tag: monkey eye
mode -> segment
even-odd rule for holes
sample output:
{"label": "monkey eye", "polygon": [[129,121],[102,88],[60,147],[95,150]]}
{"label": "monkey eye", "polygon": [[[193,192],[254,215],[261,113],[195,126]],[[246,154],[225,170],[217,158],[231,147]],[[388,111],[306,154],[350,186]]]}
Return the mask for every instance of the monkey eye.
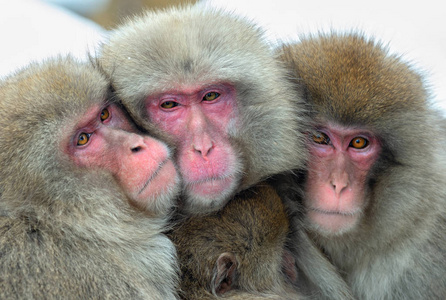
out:
{"label": "monkey eye", "polygon": [[357,149],[362,149],[368,146],[369,145],[369,141],[366,139],[362,137],[354,137],[356,138],[352,139],[349,145],[349,146],[354,148]]}
{"label": "monkey eye", "polygon": [[312,138],[315,143],[319,144],[328,145],[330,142],[330,138],[324,133],[319,131],[315,131],[317,132],[314,132]]}
{"label": "monkey eye", "polygon": [[91,133],[81,133],[78,137],[77,146],[82,146],[88,143],[89,140],[91,136]]}
{"label": "monkey eye", "polygon": [[162,108],[169,109],[173,108],[179,105],[178,102],[172,101],[165,101],[167,102],[163,102],[161,105]]}
{"label": "monkey eye", "polygon": [[104,121],[108,119],[110,115],[110,113],[108,109],[106,108],[104,108],[101,113],[100,117],[101,121]]}
{"label": "monkey eye", "polygon": [[210,92],[206,94],[205,94],[203,98],[203,101],[212,101],[216,99],[220,96],[220,94],[216,92]]}

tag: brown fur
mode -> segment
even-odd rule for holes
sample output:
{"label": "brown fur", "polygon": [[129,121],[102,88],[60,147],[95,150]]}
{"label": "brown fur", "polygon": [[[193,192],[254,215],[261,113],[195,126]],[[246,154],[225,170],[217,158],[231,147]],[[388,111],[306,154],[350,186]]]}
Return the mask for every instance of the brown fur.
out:
{"label": "brown fur", "polygon": [[232,291],[224,294],[224,298],[230,295],[229,299],[245,299],[268,298],[267,294],[285,297],[287,286],[287,279],[283,272],[283,259],[286,237],[289,231],[289,224],[285,210],[281,200],[271,186],[264,183],[243,192],[230,202],[220,211],[210,215],[189,218],[177,225],[169,235],[178,249],[178,253],[182,275],[181,289],[183,299],[218,299],[217,295],[212,294],[216,275],[216,264],[219,257],[223,252],[235,255],[237,268],[234,281],[231,287]]}
{"label": "brown fur", "polygon": [[100,73],[87,64],[78,63],[71,59],[59,58],[40,64],[34,64],[1,82],[0,89],[0,227],[0,299],[175,299],[176,272],[175,265],[175,251],[171,242],[161,233],[166,223],[166,216],[150,218],[130,207],[128,200],[112,177],[103,172],[76,168],[60,147],[61,138],[71,134],[73,124],[94,105],[103,103],[107,96],[109,84]]}
{"label": "brown fur", "polygon": [[446,299],[446,222],[445,165],[442,132],[438,125],[444,122],[431,107],[422,77],[399,57],[392,55],[380,44],[357,34],[323,34],[319,36],[304,38],[299,44],[285,45],[282,50],[282,59],[294,74],[297,84],[305,84],[309,91],[308,101],[313,107],[315,125],[333,122],[343,125],[364,128],[374,133],[381,142],[382,154],[368,174],[366,201],[361,220],[354,230],[337,236],[324,236],[309,228],[310,235],[338,269],[359,299]]}

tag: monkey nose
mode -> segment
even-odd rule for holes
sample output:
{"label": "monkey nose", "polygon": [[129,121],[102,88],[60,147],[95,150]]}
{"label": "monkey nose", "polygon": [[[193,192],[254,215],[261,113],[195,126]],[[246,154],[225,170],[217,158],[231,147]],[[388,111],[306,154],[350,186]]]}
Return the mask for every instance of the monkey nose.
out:
{"label": "monkey nose", "polygon": [[131,152],[135,153],[140,151],[141,149],[142,151],[142,147],[141,146],[137,146],[132,148],[131,147]]}
{"label": "monkey nose", "polygon": [[336,195],[339,196],[342,192],[344,190],[348,187],[349,184],[347,176],[336,176],[330,180],[330,183]]}
{"label": "monkey nose", "polygon": [[209,160],[208,156],[214,147],[213,143],[210,140],[209,143],[205,143],[195,144],[193,146],[194,152],[200,155],[205,161],[209,161]]}
{"label": "monkey nose", "polygon": [[129,148],[132,153],[136,153],[141,151],[148,147],[147,146],[143,137],[137,134],[132,133],[128,136],[127,143],[128,150]]}

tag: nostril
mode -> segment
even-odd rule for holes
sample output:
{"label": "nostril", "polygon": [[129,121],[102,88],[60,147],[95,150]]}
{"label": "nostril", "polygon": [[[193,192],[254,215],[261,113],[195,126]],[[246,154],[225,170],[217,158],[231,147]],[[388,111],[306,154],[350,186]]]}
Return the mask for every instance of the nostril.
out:
{"label": "nostril", "polygon": [[138,146],[133,148],[130,150],[134,153],[138,152],[142,149],[140,148],[142,147]]}

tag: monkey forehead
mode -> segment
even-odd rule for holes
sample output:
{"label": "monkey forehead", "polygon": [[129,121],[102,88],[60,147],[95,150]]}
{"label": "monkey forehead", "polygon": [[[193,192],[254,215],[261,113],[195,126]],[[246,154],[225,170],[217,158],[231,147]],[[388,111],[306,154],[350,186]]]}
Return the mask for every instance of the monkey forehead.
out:
{"label": "monkey forehead", "polygon": [[358,34],[333,34],[329,35],[321,35],[305,39],[299,44],[289,46],[284,55],[286,61],[290,62],[296,71],[296,75],[301,78],[307,84],[313,103],[319,112],[329,118],[348,123],[358,123],[369,124],[387,117],[393,116],[399,112],[426,110],[428,105],[426,91],[424,87],[422,78],[407,64],[399,57],[389,54],[387,49],[378,42]]}
{"label": "monkey forehead", "polygon": [[[191,6],[158,12],[150,12],[125,24],[112,33],[108,42],[104,45],[101,57],[104,67],[111,75],[120,92],[133,95],[145,87],[149,89],[154,86],[168,89],[172,82],[183,84],[195,83],[199,81],[237,81],[251,77],[258,78],[264,74],[264,78],[268,78],[268,62],[274,64],[271,50],[264,41],[262,31],[248,21],[229,13],[213,9],[204,9]],[[141,83],[138,90],[134,90],[136,83]],[[154,93],[146,90],[140,94]]]}
{"label": "monkey forehead", "polygon": [[60,58],[51,59],[42,63],[33,63],[7,79],[1,89],[1,92],[3,96],[1,105],[8,107],[9,113],[4,116],[4,120],[12,120],[17,119],[24,123],[28,121],[43,124],[52,120],[55,121],[59,119],[74,118],[79,113],[84,113],[90,106],[104,101],[108,90],[108,83],[103,76],[90,65],[85,63],[78,62],[69,57],[58,57]]}

